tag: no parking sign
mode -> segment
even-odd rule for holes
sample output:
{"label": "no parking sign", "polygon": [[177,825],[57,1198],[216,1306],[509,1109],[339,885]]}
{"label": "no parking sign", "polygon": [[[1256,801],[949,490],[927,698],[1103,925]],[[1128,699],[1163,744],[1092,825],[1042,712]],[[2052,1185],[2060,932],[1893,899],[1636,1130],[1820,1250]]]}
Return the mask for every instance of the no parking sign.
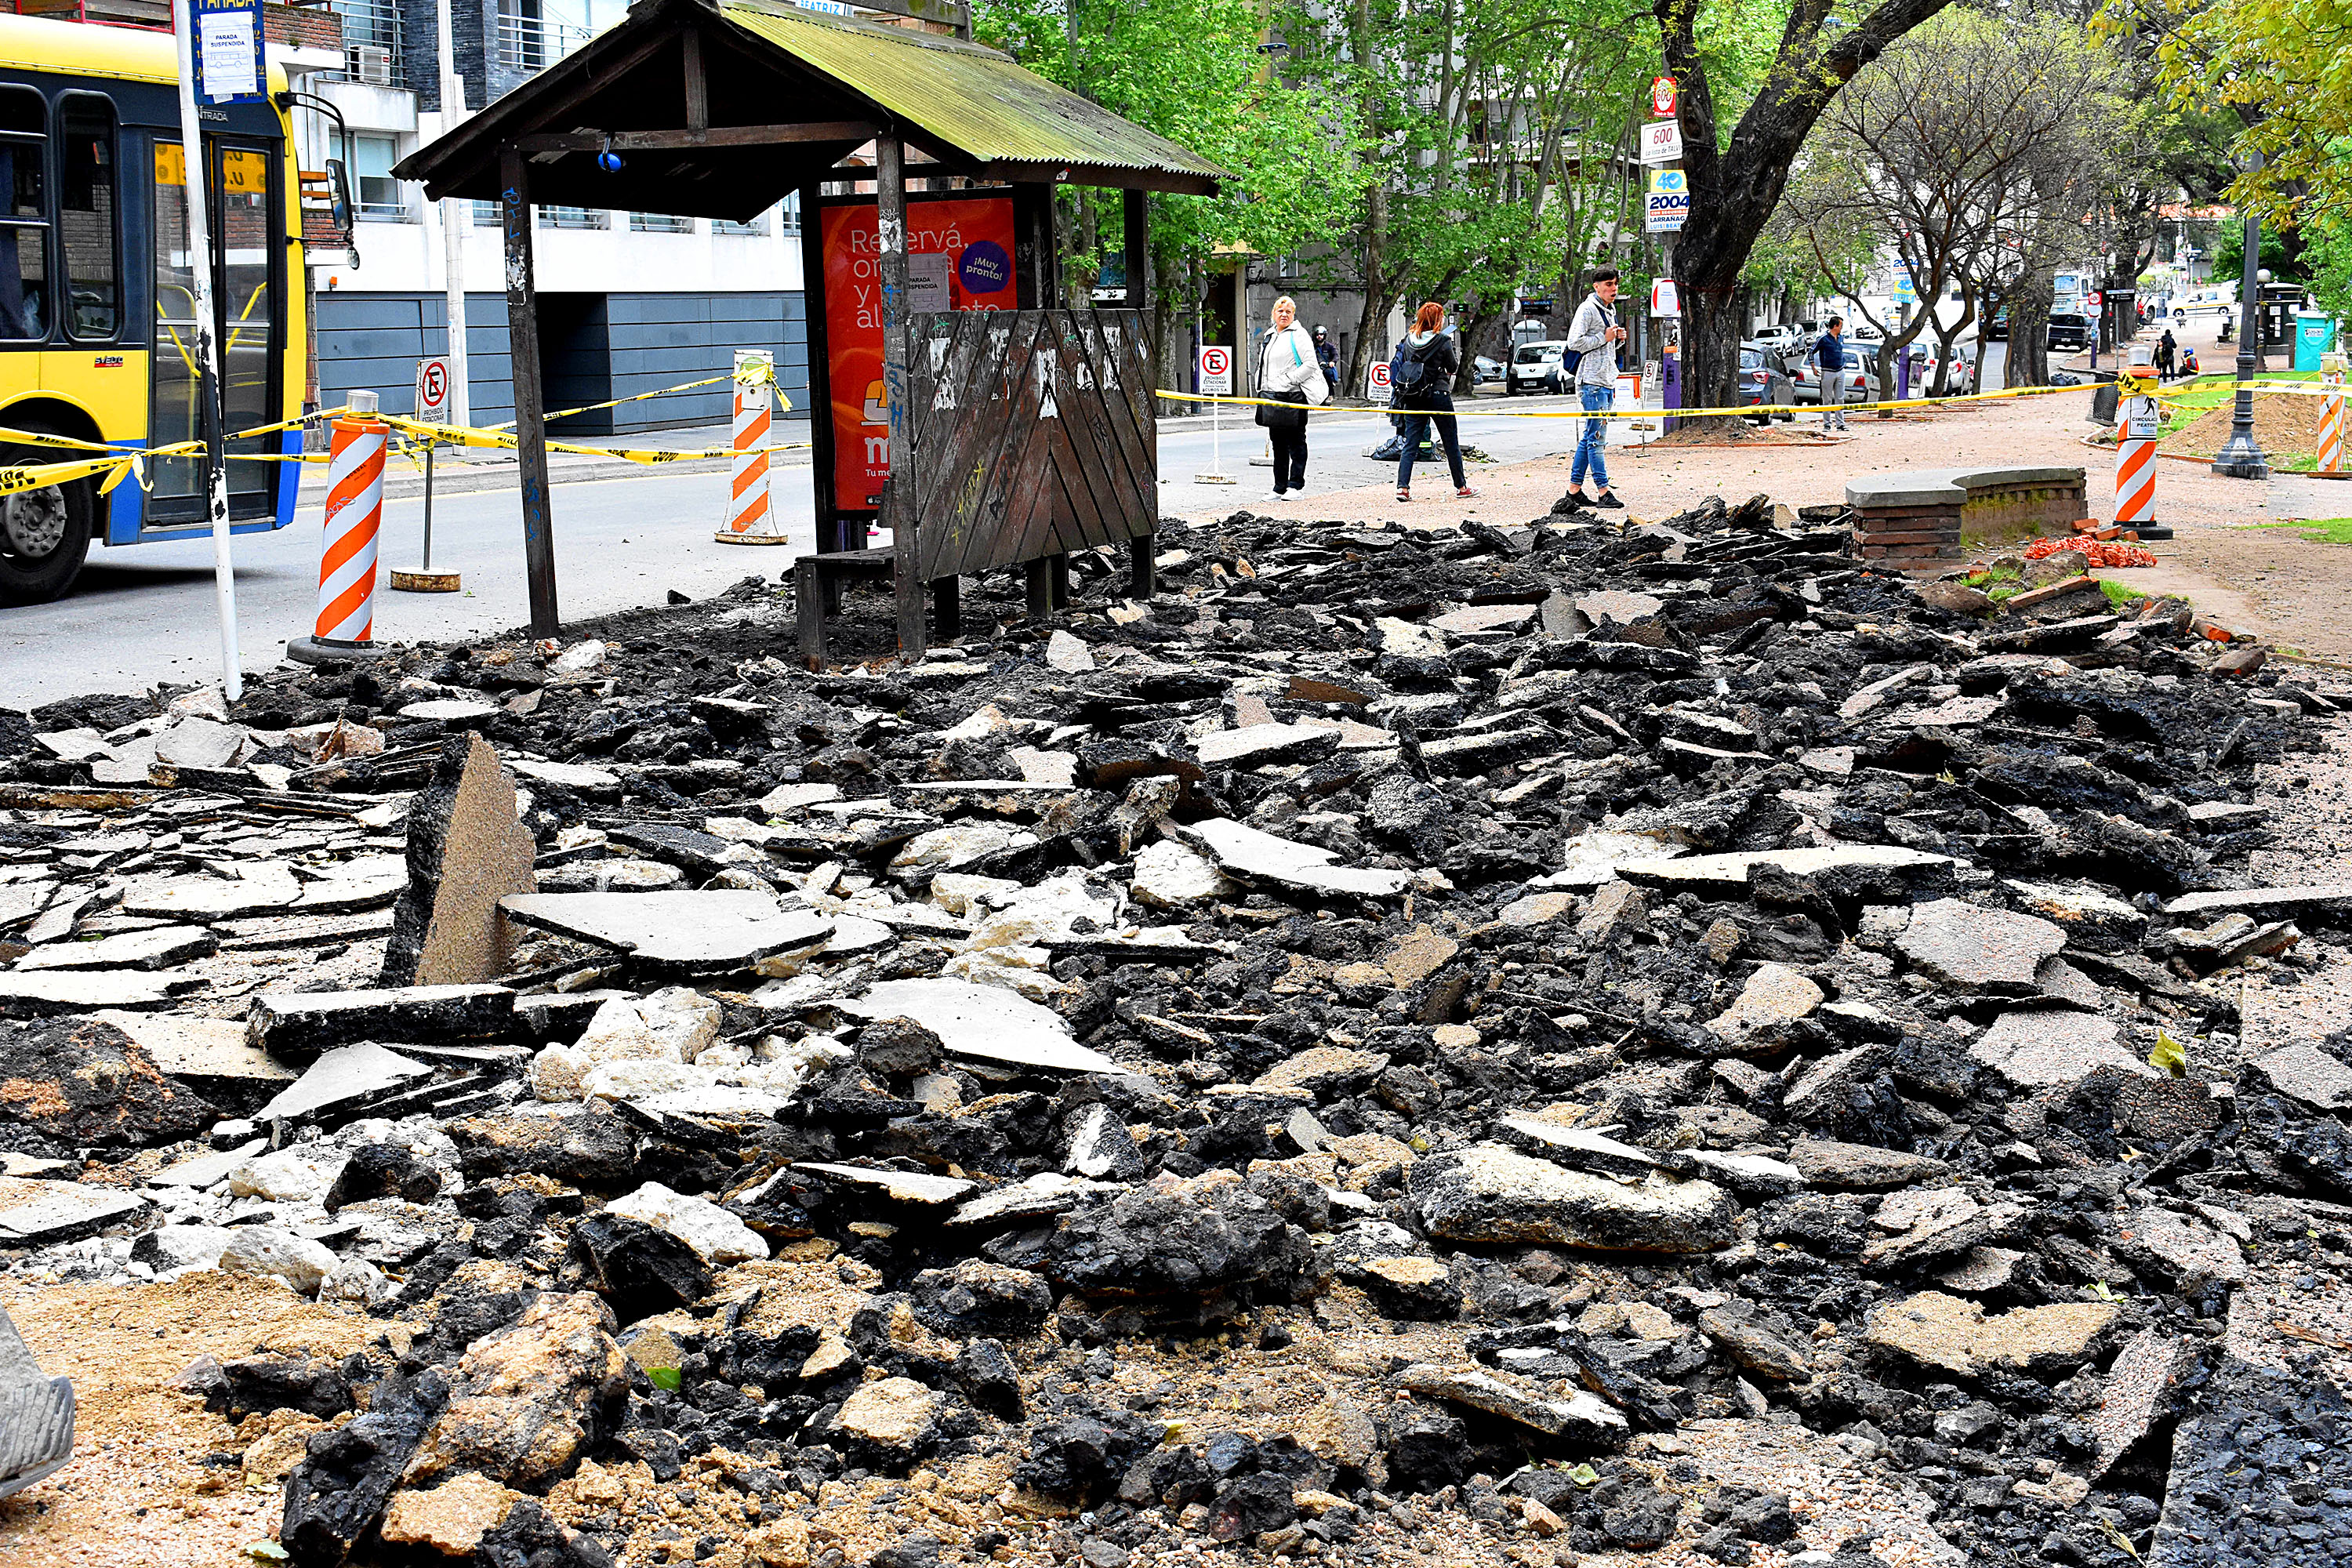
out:
{"label": "no parking sign", "polygon": [[418,363],[415,382],[415,414],[420,419],[437,420],[448,411],[450,387],[448,363],[445,357],[422,358]]}
{"label": "no parking sign", "polygon": [[1392,402],[1392,389],[1391,384],[1390,366],[1387,361],[1374,361],[1368,372],[1367,397],[1369,401],[1384,405]]}
{"label": "no parking sign", "polygon": [[1202,345],[1198,352],[1198,369],[1199,387],[1202,394],[1217,395],[1230,394],[1233,389],[1233,350],[1225,345]]}

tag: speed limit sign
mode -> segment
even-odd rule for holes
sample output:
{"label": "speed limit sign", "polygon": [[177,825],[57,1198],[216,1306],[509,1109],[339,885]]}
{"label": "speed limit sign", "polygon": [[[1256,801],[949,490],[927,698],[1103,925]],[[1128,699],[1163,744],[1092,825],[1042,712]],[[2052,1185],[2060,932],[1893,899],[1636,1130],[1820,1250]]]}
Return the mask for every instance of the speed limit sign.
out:
{"label": "speed limit sign", "polygon": [[1233,350],[1226,345],[1203,345],[1199,349],[1198,366],[1200,392],[1209,395],[1230,394],[1233,389]]}
{"label": "speed limit sign", "polygon": [[1385,361],[1375,361],[1370,367],[1368,374],[1367,398],[1373,403],[1386,405],[1392,401],[1392,393],[1389,363]]}
{"label": "speed limit sign", "polygon": [[415,410],[418,417],[437,418],[448,412],[450,387],[448,363],[445,357],[423,358],[418,363],[415,379]]}

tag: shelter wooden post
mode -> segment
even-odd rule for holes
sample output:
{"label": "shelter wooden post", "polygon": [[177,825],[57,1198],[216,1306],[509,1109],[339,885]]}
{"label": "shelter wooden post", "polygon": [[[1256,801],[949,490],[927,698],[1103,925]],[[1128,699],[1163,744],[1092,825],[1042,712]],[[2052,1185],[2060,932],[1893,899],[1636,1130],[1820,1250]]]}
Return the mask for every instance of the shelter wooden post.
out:
{"label": "shelter wooden post", "polygon": [[[1123,193],[1123,243],[1126,277],[1125,306],[1138,311],[1148,329],[1152,320],[1149,286],[1148,192],[1129,188]],[[1149,534],[1126,542],[1129,561],[1129,596],[1139,601],[1149,600],[1155,593],[1156,535]],[[1156,372],[1163,358],[1157,338],[1150,339],[1150,360]]]}
{"label": "shelter wooden post", "polygon": [[544,428],[543,385],[534,289],[530,202],[524,155],[511,145],[502,152],[500,204],[504,236],[506,292],[509,321],[511,381],[514,397],[530,623],[533,637],[554,638],[560,626]]}
{"label": "shelter wooden post", "polygon": [[915,442],[915,421],[910,417],[909,353],[910,304],[903,144],[895,132],[877,137],[877,252],[883,310],[883,376],[887,411],[892,477],[885,490],[886,521],[892,531],[895,563],[894,579],[899,652],[911,659],[926,652],[928,638],[918,536],[919,455]]}

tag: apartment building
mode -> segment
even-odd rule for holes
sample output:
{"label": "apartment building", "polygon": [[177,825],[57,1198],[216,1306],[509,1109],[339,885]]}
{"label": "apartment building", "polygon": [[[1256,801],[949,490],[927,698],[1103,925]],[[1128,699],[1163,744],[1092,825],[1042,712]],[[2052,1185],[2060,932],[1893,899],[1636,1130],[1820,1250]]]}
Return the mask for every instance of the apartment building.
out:
{"label": "apartment building", "polygon": [[[807,361],[797,202],[736,224],[587,208],[540,207],[534,241],[548,401],[554,408],[608,401],[726,373],[739,347],[772,351],[780,384],[797,411],[804,407]],[[438,136],[464,110],[442,103],[436,0],[326,0],[341,23],[341,58],[302,85],[333,111],[298,104],[295,119],[306,170],[342,163],[355,210],[352,252],[312,247],[320,400],[331,406],[357,387],[375,390],[388,411],[410,410],[416,359],[448,352],[443,205],[390,174],[397,161]],[[623,14],[623,0],[450,0],[456,63],[468,108],[478,110],[570,53]],[[476,423],[504,421],[512,412],[499,217],[491,204],[459,203],[454,216],[462,227],[471,414]],[[572,418],[557,434],[584,436],[725,419],[730,394],[724,384]]]}

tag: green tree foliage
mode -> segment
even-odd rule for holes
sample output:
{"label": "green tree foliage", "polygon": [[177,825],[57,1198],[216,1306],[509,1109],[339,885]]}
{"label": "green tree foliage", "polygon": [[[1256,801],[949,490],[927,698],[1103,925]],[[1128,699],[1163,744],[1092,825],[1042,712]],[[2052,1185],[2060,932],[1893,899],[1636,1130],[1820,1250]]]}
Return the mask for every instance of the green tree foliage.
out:
{"label": "green tree foliage", "polygon": [[[2232,218],[2216,225],[2210,267],[2215,282],[2242,281],[2244,255],[2243,221]],[[2259,238],[2257,267],[2271,270],[2275,279],[2301,280],[2309,258],[2291,256],[2284,238],[2275,224],[2264,224]],[[2341,226],[2335,225],[2318,225],[2318,238]]]}
{"label": "green tree foliage", "polygon": [[2239,121],[2232,152],[2261,154],[2263,167],[2240,175],[2231,189],[2232,199],[2252,203],[2269,223],[2294,226],[2315,213],[2342,209],[2352,198],[2352,0],[2106,0],[2099,18],[2104,28],[2151,39],[2158,85],[2178,109],[2189,112],[2222,111]]}
{"label": "green tree foliage", "polygon": [[[1164,284],[1220,244],[1276,255],[1349,232],[1360,222],[1367,178],[1361,141],[1349,131],[1351,106],[1335,83],[1324,80],[1288,81],[1269,71],[1263,19],[1255,0],[974,0],[974,37],[1010,53],[1024,66],[1208,158],[1235,175],[1214,198],[1154,193],[1150,199],[1151,246],[1164,323],[1174,293]],[[1083,191],[1065,195],[1065,247],[1074,289],[1087,286],[1102,251],[1118,249],[1118,206]]]}

